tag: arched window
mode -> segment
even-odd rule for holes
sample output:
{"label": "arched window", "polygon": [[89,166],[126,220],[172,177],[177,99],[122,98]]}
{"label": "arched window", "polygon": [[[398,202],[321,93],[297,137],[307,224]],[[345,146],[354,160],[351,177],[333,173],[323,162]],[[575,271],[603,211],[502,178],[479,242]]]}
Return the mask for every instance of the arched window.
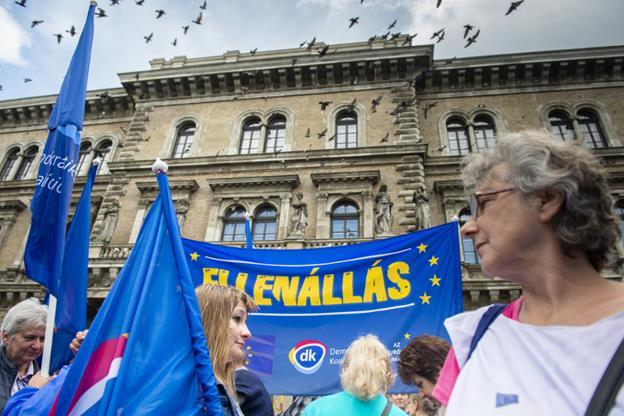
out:
{"label": "arched window", "polygon": [[357,127],[357,114],[353,111],[342,111],[337,115],[336,120],[335,144],[336,148],[353,148],[357,147],[358,136]]}
{"label": "arched window", "polygon": [[106,169],[102,170],[110,158],[110,154],[112,147],[112,142],[109,138],[100,142],[97,146],[95,150],[94,158],[101,158],[102,162],[98,168],[98,172],[108,173]]}
{"label": "arched window", "polygon": [[173,151],[172,158],[184,158],[188,157],[193,142],[196,129],[196,126],[194,122],[186,122],[179,126],[176,134],[176,138]]}
{"label": "arched window", "polygon": [[[479,259],[472,238],[461,237],[461,244],[463,252],[464,258],[464,262],[468,264],[479,264]],[[470,217],[470,213],[468,208],[465,208],[460,211],[459,218],[459,222],[461,227],[468,221]]]}
{"label": "arched window", "polygon": [[479,151],[482,150],[491,148],[494,146],[496,133],[494,124],[493,120],[489,117],[484,115],[479,115],[474,120],[474,131],[476,142],[476,146]]}
{"label": "arched window", "polygon": [[252,233],[254,241],[267,240],[276,240],[277,211],[271,206],[261,206],[256,212],[254,216],[253,228]]}
{"label": "arched window", "polygon": [[605,136],[600,125],[599,117],[592,111],[587,109],[582,109],[577,112],[578,118],[578,122],[580,133],[584,139],[585,146],[589,148],[602,148],[606,147],[606,143]]}
{"label": "arched window", "polygon": [[276,152],[280,151],[284,148],[285,140],[285,134],[286,120],[284,116],[280,115],[276,115],[270,119],[267,127],[264,152]]}
{"label": "arched window", "polygon": [[9,176],[18,158],[19,152],[19,148],[15,148],[9,151],[4,163],[0,172],[0,181],[5,181],[11,179]]}
{"label": "arched window", "polygon": [[34,145],[28,148],[22,155],[22,159],[15,177],[15,179],[19,180],[28,178],[28,175],[38,151],[38,146]]}
{"label": "arched window", "polygon": [[463,119],[455,117],[448,120],[446,126],[448,137],[449,154],[454,155],[464,155],[468,154],[470,150],[468,129],[466,123]]}
{"label": "arched window", "polygon": [[348,201],[342,201],[335,205],[331,214],[331,235],[333,239],[359,238],[359,215],[357,206],[353,203]]}
{"label": "arched window", "polygon": [[[85,141],[81,143],[79,153],[79,158],[77,164],[76,172],[85,174],[87,173],[85,165],[87,161],[92,149],[92,145],[89,141]],[[83,173],[83,168],[85,170]]]}
{"label": "arched window", "polygon": [[261,128],[260,118],[253,117],[245,121],[242,132],[239,153],[242,154],[247,154],[258,153],[258,150]]}
{"label": "arched window", "polygon": [[574,139],[574,131],[571,119],[568,114],[562,111],[558,110],[554,110],[549,113],[549,119],[552,133],[556,136],[565,141]]}
{"label": "arched window", "polygon": [[223,224],[223,228],[222,241],[245,241],[245,219],[244,215],[246,211],[241,205],[236,205],[228,208],[225,213]]}

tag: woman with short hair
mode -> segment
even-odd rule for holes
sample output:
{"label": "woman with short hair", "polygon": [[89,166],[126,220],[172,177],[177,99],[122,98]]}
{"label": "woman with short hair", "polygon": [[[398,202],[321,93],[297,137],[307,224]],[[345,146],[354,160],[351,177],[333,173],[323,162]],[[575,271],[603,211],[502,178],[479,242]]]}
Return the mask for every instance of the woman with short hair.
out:
{"label": "woman with short hair", "polygon": [[[597,158],[579,143],[563,142],[546,132],[526,131],[501,137],[494,148],[466,157],[463,178],[465,187],[470,194],[471,217],[461,229],[462,236],[472,238],[485,274],[517,283],[523,288],[522,297],[505,307],[486,307],[449,318],[445,324],[454,348],[446,360],[433,395],[444,403],[448,398],[447,416],[492,414],[503,411],[507,414],[583,414],[624,335],[624,285],[601,277],[600,271],[615,260],[620,234],[606,175]],[[624,411],[624,395],[620,394],[615,405]],[[480,340],[471,347],[473,337]]]}
{"label": "woman with short hair", "polygon": [[9,397],[13,394],[27,386],[30,379],[38,370],[38,365],[36,361],[43,353],[43,347],[47,314],[47,307],[43,305],[34,297],[23,301],[10,308],[5,316],[0,329],[2,344],[0,352],[0,411],[4,408]]}
{"label": "woman with short hair", "polygon": [[360,337],[352,342],[345,354],[340,379],[344,391],[315,400],[306,407],[303,416],[338,415],[348,415],[375,416],[383,415],[398,416],[407,415],[384,396],[394,381],[394,374],[392,373],[390,355],[386,348],[375,335],[370,334]]}

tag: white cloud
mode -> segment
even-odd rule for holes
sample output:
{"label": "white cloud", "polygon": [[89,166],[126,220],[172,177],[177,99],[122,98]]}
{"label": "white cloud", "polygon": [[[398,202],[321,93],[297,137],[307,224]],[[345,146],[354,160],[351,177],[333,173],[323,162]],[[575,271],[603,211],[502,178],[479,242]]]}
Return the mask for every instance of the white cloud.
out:
{"label": "white cloud", "polygon": [[28,33],[22,29],[19,25],[4,8],[0,6],[0,39],[2,39],[3,46],[0,49],[0,62],[21,66],[25,66],[26,62],[22,56],[21,51],[23,47],[29,47],[31,44],[31,39]]}

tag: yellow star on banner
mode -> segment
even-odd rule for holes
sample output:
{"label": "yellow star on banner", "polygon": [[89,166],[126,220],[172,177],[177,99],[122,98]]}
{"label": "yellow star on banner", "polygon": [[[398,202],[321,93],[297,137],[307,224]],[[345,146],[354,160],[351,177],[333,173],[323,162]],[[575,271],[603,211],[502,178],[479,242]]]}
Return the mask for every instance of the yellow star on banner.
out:
{"label": "yellow star on banner", "polygon": [[438,260],[440,259],[434,256],[432,256],[432,258],[428,260],[428,261],[430,265],[430,266],[437,265],[438,265]]}
{"label": "yellow star on banner", "polygon": [[432,282],[432,286],[440,286],[440,281],[441,279],[434,274],[434,277],[430,279],[428,279]]}
{"label": "yellow star on banner", "polygon": [[405,333],[404,336],[405,339],[408,340],[411,338],[411,334],[407,333]]}
{"label": "yellow star on banner", "polygon": [[199,256],[199,254],[195,252],[191,253],[190,254],[191,260],[193,261],[197,261],[197,260]]}
{"label": "yellow star on banner", "polygon": [[427,252],[426,251],[427,245],[426,245],[422,243],[416,247],[419,249],[419,253]]}
{"label": "yellow star on banner", "polygon": [[430,304],[429,299],[430,301],[431,296],[427,295],[425,291],[424,294],[421,296],[418,297],[422,300],[421,304]]}

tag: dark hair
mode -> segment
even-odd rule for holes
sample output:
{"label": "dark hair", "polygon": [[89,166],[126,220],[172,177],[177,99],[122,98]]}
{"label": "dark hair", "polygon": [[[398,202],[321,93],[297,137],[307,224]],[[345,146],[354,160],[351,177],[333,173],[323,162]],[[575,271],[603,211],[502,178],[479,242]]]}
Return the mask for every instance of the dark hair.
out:
{"label": "dark hair", "polygon": [[398,373],[401,380],[406,384],[414,384],[414,376],[419,376],[424,378],[435,384],[450,348],[449,343],[445,340],[436,336],[422,335],[414,338],[410,342],[401,352],[399,356],[398,367]]}

